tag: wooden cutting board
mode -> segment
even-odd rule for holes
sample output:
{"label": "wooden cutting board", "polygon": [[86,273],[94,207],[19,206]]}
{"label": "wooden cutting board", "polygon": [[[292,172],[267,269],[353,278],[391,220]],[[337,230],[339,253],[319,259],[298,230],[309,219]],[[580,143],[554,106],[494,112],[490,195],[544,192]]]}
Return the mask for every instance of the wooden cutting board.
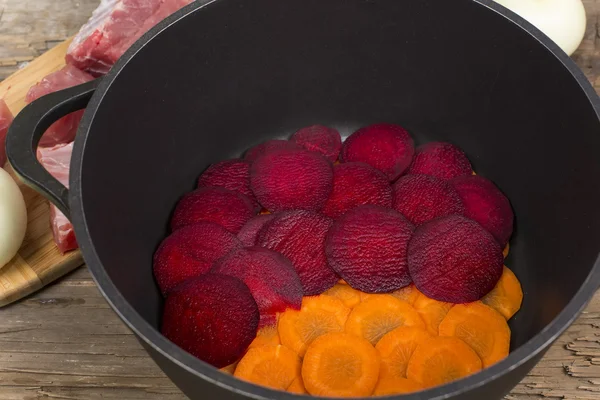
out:
{"label": "wooden cutting board", "polygon": [[[78,250],[62,255],[54,243],[49,222],[49,208],[48,201],[42,196],[18,180],[10,166],[5,167],[17,181],[24,196],[27,207],[28,217],[28,225],[24,241],[17,255],[10,263],[0,269],[0,308],[41,288],[83,264],[82,256]],[[64,66],[64,59],[70,40],[60,44],[33,61],[28,65],[0,83],[0,97],[4,99],[15,116],[25,105],[25,96],[30,87],[39,81],[48,74],[58,70]]]}

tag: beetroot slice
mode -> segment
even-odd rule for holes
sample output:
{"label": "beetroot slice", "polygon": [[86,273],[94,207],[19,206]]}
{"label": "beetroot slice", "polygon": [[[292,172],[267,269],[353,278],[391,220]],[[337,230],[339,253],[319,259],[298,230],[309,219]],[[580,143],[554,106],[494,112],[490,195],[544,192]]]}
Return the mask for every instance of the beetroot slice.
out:
{"label": "beetroot slice", "polygon": [[222,188],[214,187],[204,187],[196,190],[185,195],[178,203],[173,214],[171,221],[171,229],[174,231],[188,225],[203,221],[212,221],[224,227],[232,233],[237,233],[247,221],[255,215],[258,211],[255,205],[247,196]]}
{"label": "beetroot slice", "polygon": [[465,208],[464,215],[480,224],[493,235],[503,248],[506,246],[513,232],[513,225],[514,215],[509,201],[499,189],[490,181],[480,176],[469,176],[456,178],[450,182],[455,189],[462,200]]}
{"label": "beetroot slice", "polygon": [[256,203],[253,192],[250,188],[250,162],[240,159],[233,159],[219,162],[208,167],[199,178],[198,183],[198,188],[211,186],[224,188],[247,196]]}
{"label": "beetroot slice", "polygon": [[411,163],[414,153],[414,143],[408,132],[403,128],[397,125],[389,124],[375,124],[360,129],[348,137],[344,143],[340,157],[343,162],[364,162],[385,173],[390,181],[394,181],[405,172]]}
{"label": "beetroot slice", "polygon": [[409,274],[407,262],[407,250],[414,228],[412,224],[401,214],[391,209],[374,205],[367,205],[358,207],[348,212],[335,221],[327,236],[326,245],[326,253],[329,264],[351,287],[367,293],[382,293],[394,291],[410,284],[412,280]]}
{"label": "beetroot slice", "polygon": [[393,208],[404,215],[413,224],[418,225],[438,217],[455,214],[462,214],[464,210],[462,201],[458,194],[448,182],[432,176],[422,175],[407,175],[402,177],[392,186],[394,194]]}
{"label": "beetroot slice", "polygon": [[461,176],[470,176],[472,173],[472,167],[467,157],[463,151],[453,144],[442,142],[430,142],[417,148],[413,161],[408,171],[408,174],[421,174],[434,176],[441,179],[448,180]]}
{"label": "beetroot slice", "polygon": [[263,155],[268,154],[274,151],[282,149],[301,149],[302,147],[295,143],[287,140],[273,139],[274,140],[269,140],[259,144],[251,148],[245,153],[244,158],[247,161],[252,162]]}
{"label": "beetroot slice", "polygon": [[417,288],[427,296],[436,300],[454,303],[464,303],[476,301],[480,299],[492,290],[500,278],[503,270],[503,258],[502,249],[494,237],[477,223],[463,216],[452,215],[433,220],[418,227],[415,232],[409,245],[408,260],[410,273]]}
{"label": "beetroot slice", "polygon": [[240,359],[256,335],[259,321],[259,309],[248,287],[240,280],[231,276],[211,273],[185,282],[170,294],[165,303],[162,321],[162,333],[171,341],[189,353],[217,368],[222,368],[235,362]]}
{"label": "beetroot slice", "polygon": [[371,204],[387,207],[392,207],[392,189],[386,176],[380,171],[364,163],[345,163],[334,166],[333,189],[324,207],[322,213],[332,218],[336,218],[357,206]]}
{"label": "beetroot slice", "polygon": [[332,220],[318,213],[307,211],[298,210],[283,212],[276,215],[274,219],[267,223],[259,233],[257,240],[257,245],[273,250],[282,254],[291,261],[299,276],[306,296],[317,295],[332,287],[339,279],[336,273],[329,267],[325,254],[325,237],[332,224]]}
{"label": "beetroot slice", "polygon": [[241,242],[231,233],[222,227],[212,222],[201,222],[180,229],[168,236],[160,245],[154,256],[153,268],[155,277],[164,296],[179,284],[187,279],[199,276],[209,271],[214,262],[231,251],[242,247]]}
{"label": "beetroot slice", "polygon": [[303,293],[300,279],[291,262],[281,254],[261,247],[251,247],[237,250],[230,253],[216,262],[210,272],[224,274],[236,277],[244,282],[249,288],[258,305],[261,318],[260,327],[270,324],[276,320],[276,313],[282,312],[289,308],[300,310]]}
{"label": "beetroot slice", "polygon": [[261,214],[253,217],[242,227],[237,236],[244,246],[249,247],[255,246],[257,237],[259,232],[263,227],[266,224],[274,218],[274,214]]}
{"label": "beetroot slice", "polygon": [[321,210],[331,192],[333,185],[333,172],[332,163],[320,154],[302,149],[279,149],[259,157],[254,161],[251,167],[251,187],[260,204],[271,212],[296,209],[317,211]]}
{"label": "beetroot slice", "polygon": [[342,147],[342,143],[340,133],[335,129],[320,125],[315,125],[303,128],[293,134],[289,140],[303,147],[307,150],[317,152],[321,154],[333,162],[337,160]]}

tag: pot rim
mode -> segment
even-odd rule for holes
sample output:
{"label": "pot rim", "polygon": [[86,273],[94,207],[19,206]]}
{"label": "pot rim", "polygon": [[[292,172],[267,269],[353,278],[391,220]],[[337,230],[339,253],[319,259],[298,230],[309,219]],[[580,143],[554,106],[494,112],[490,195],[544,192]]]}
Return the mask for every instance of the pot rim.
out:
{"label": "pot rim", "polygon": [[[110,279],[97,254],[89,233],[82,200],[81,185],[81,170],[88,133],[96,111],[115,79],[132,58],[157,35],[187,16],[219,0],[199,0],[183,8],[161,22],[144,35],[124,54],[103,79],[88,105],[80,125],[74,147],[71,164],[70,195],[71,216],[82,254],[102,295],[125,324],[146,344],[167,359],[197,377],[231,391],[255,399],[274,399],[289,400],[298,399],[299,395],[277,391],[245,382],[224,373],[186,352],[167,339],[138,314],[122,295]],[[540,332],[523,345],[511,352],[507,358],[478,373],[448,384],[401,397],[406,400],[419,400],[425,398],[433,400],[444,400],[471,391],[499,378],[539,355],[567,329],[583,310],[594,294],[600,281],[600,257],[578,291],[557,317]],[[544,34],[521,17],[491,0],[462,0],[476,3],[498,14],[528,33],[551,52],[576,80],[593,107],[600,121],[600,99],[585,76],[572,59]]]}

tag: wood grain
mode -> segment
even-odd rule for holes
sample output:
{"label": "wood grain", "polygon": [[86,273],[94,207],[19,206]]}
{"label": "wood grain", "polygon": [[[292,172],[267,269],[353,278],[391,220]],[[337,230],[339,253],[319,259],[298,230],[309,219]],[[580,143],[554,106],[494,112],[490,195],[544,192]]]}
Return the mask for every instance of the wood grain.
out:
{"label": "wood grain", "polygon": [[[185,398],[153,363],[130,332],[108,306],[98,291],[86,268],[81,268],[26,299],[0,310],[0,400],[79,399],[184,400]],[[565,399],[570,400],[600,400],[600,294],[597,294],[585,312],[556,343],[533,371],[505,399],[513,400]],[[573,57],[597,90],[600,90],[599,0],[584,0],[588,16],[588,28],[584,43]],[[34,0],[9,0],[15,3],[27,3]],[[52,0],[35,0],[42,4]],[[59,4],[66,0],[53,0]]]}
{"label": "wood grain", "polygon": [[30,61],[72,36],[89,17],[98,4],[100,0],[0,0],[0,80],[4,79]]}
{"label": "wood grain", "polygon": [[[4,306],[37,290],[84,263],[78,250],[62,255],[54,244],[49,223],[50,219],[48,202],[45,198],[17,180],[26,201],[28,216],[28,225],[25,239],[17,256],[8,264],[0,269],[0,306]],[[25,68],[18,71],[7,79],[0,83],[0,97],[4,99],[15,116],[25,105],[24,98],[29,88],[48,74],[61,68],[64,64],[64,58],[69,40],[55,47],[31,63]],[[14,175],[12,168],[6,168]]]}

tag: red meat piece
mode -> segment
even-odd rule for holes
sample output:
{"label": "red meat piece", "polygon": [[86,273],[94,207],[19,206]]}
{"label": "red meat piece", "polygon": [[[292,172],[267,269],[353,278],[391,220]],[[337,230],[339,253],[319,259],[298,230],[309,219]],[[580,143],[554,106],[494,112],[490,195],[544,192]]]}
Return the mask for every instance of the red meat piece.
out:
{"label": "red meat piece", "polygon": [[[50,74],[45,77],[38,83],[30,88],[26,96],[26,103],[30,103],[45,95],[79,85],[89,81],[94,80],[92,76],[72,66],[68,65],[58,71]],[[44,147],[50,147],[59,144],[68,143],[74,140],[78,126],[84,111],[80,110],[69,114],[60,119],[50,126],[40,140],[39,146]]]}
{"label": "red meat piece", "polygon": [[66,58],[67,63],[96,76],[105,75],[122,54],[140,37],[160,21],[194,0],[102,0],[90,19],[80,30],[69,47]]}
{"label": "red meat piece", "polygon": [[[68,188],[69,186],[69,171],[71,156],[73,148],[73,142],[59,145],[49,148],[38,148],[37,156],[39,161],[49,173]],[[73,227],[71,223],[67,218],[54,204],[50,203],[50,223],[55,243],[62,253],[78,248]]]}
{"label": "red meat piece", "polygon": [[6,136],[9,128],[13,120],[13,116],[10,110],[3,99],[0,99],[0,167],[4,166],[6,162],[6,155],[5,146]]}

